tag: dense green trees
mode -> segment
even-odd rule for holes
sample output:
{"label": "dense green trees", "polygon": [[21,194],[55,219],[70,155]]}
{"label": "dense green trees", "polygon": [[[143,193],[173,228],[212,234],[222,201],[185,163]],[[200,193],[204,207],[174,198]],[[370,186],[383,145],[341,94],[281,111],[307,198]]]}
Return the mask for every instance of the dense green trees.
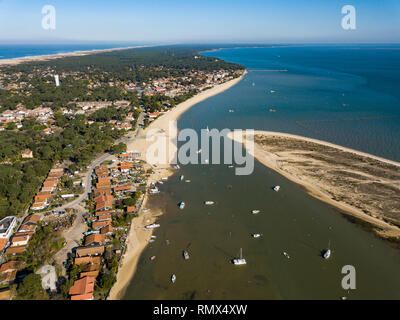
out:
{"label": "dense green trees", "polygon": [[31,273],[23,278],[22,282],[18,284],[17,291],[17,299],[24,300],[44,300],[49,298],[45,291],[42,287],[41,282],[41,276],[35,273]]}

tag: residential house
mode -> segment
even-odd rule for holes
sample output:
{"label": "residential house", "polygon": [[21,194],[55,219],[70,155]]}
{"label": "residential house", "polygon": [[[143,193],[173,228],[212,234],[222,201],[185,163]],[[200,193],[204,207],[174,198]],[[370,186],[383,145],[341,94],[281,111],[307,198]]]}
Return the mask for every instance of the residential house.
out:
{"label": "residential house", "polygon": [[85,277],[83,278],[75,281],[73,285],[70,289],[69,292],[70,297],[71,295],[71,300],[92,300],[93,298],[93,293],[94,289],[95,279],[94,277]]}

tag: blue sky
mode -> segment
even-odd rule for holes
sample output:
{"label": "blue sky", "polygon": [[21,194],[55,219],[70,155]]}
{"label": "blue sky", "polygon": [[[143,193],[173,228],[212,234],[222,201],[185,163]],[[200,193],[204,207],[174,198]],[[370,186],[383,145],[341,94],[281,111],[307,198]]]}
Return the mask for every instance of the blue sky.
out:
{"label": "blue sky", "polygon": [[[81,41],[110,42],[159,42],[166,43],[189,42],[272,42],[276,43],[295,42],[299,43],[316,42],[400,42],[400,0],[392,0],[247,0],[195,0],[107,0],[0,0],[0,42],[32,43],[37,42],[74,42]],[[341,26],[341,7],[348,4],[352,5],[356,8],[357,30],[343,30]],[[53,5],[56,10],[56,30],[45,30],[41,28],[42,7],[47,4]]]}

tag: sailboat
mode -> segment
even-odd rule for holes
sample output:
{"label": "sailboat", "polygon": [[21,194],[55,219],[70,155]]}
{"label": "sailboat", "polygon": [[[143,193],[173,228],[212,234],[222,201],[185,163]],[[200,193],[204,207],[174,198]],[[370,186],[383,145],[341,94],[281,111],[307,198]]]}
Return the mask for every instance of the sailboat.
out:
{"label": "sailboat", "polygon": [[246,260],[243,258],[242,253],[242,248],[240,248],[240,258],[234,258],[232,261],[233,264],[238,265],[243,265],[247,264]]}
{"label": "sailboat", "polygon": [[329,259],[329,258],[331,255],[330,244],[330,240],[328,244],[328,249],[323,251],[322,256],[324,259]]}

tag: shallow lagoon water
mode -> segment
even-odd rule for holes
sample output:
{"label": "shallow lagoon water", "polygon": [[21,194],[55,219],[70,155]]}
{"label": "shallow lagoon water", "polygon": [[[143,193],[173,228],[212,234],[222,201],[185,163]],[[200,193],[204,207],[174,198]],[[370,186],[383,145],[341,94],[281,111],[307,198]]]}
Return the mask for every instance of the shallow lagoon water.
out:
{"label": "shallow lagoon water", "polygon": [[[257,162],[251,176],[235,176],[234,169],[224,165],[187,165],[160,187],[162,194],[153,196],[152,205],[159,206],[166,212],[158,221],[162,226],[154,232],[158,239],[146,248],[140,260],[137,271],[125,293],[124,299],[340,299],[343,295],[350,299],[400,299],[400,278],[397,273],[400,266],[400,251],[342,216],[337,210],[309,196],[298,186]],[[295,48],[235,49],[223,50],[206,54],[245,65],[251,72],[236,86],[191,108],[178,122],[179,128],[251,128],[294,133],[328,141],[396,160],[400,160],[399,99],[399,82],[392,70],[400,67],[399,57],[388,50],[357,50],[353,48],[318,47],[301,47]],[[356,290],[345,290],[341,287],[342,269],[347,264],[356,268]],[[229,261],[238,255],[241,247],[248,265],[235,266]],[[329,260],[322,259],[320,253],[330,243],[332,255]],[[376,63],[382,55],[382,51],[388,52],[386,59],[380,66]],[[203,200],[216,200],[215,206],[204,206]],[[186,202],[185,210],[178,210],[177,203],[182,200]],[[260,71],[273,68],[280,69],[287,68],[288,72]],[[185,262],[181,253],[186,249],[191,258]],[[172,273],[177,275],[177,282],[173,285],[169,279]],[[192,182],[186,183],[179,180],[180,173]],[[273,185],[281,185],[281,191],[277,193],[272,190]],[[251,233],[261,233],[262,237],[258,239],[251,238]],[[390,81],[391,91],[381,83],[385,80]],[[346,58],[345,66],[338,64],[339,57]],[[384,73],[389,59],[392,66],[388,73]],[[254,208],[262,210],[257,216],[250,213]],[[153,262],[148,258],[153,255],[158,256]],[[290,259],[284,258],[283,251],[290,255]],[[271,114],[270,108],[278,110]]]}

